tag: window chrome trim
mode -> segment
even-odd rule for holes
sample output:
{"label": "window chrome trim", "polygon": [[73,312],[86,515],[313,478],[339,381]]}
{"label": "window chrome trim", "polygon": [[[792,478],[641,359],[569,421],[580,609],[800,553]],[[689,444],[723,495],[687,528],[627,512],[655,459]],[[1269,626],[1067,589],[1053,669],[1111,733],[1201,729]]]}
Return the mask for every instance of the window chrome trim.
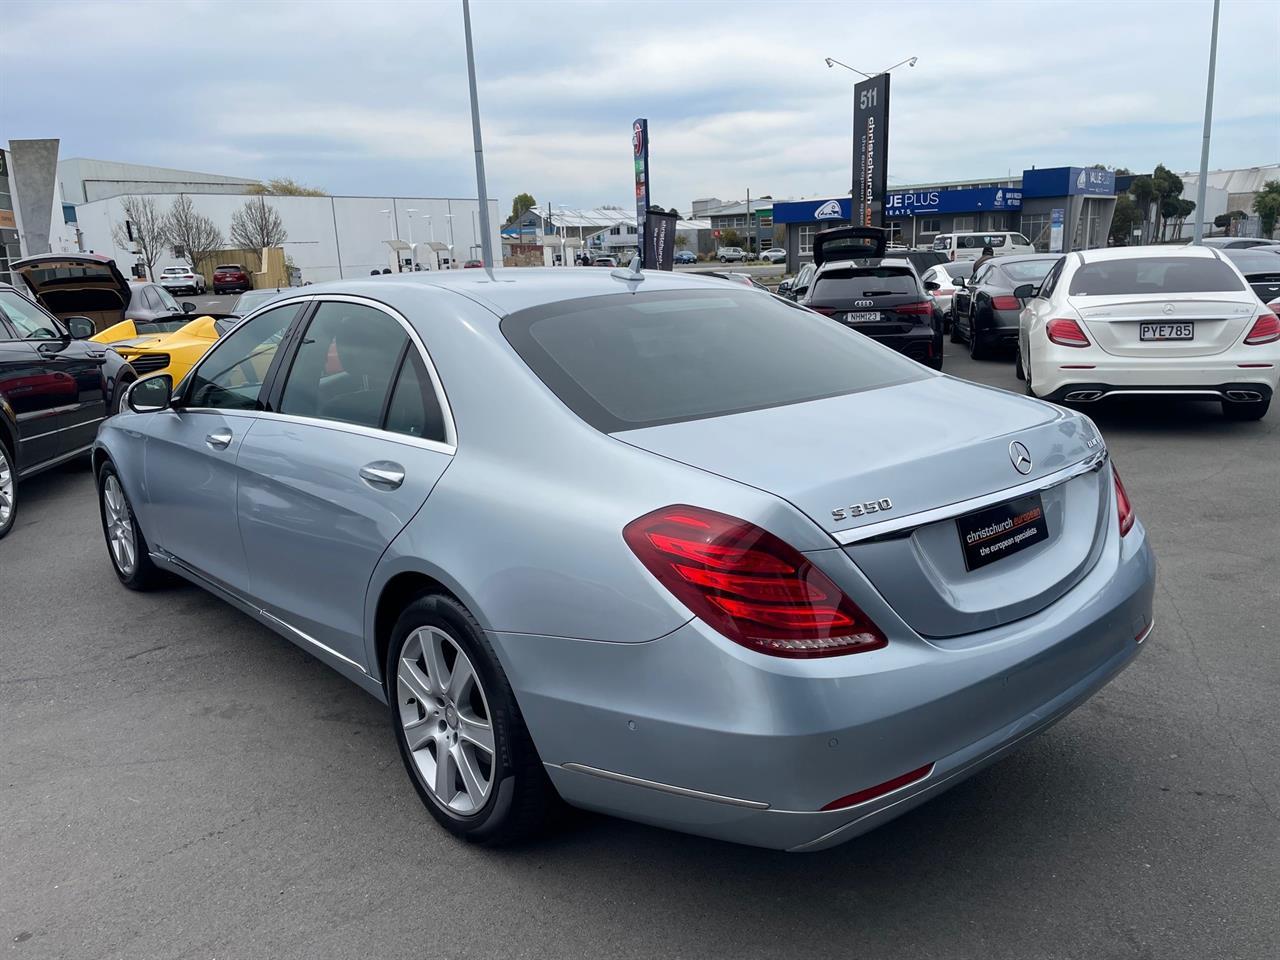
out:
{"label": "window chrome trim", "polygon": [[[441,411],[446,439],[442,442],[349,423],[342,421],[265,411],[243,411],[263,418],[314,425],[320,425],[383,439],[396,439],[437,451],[452,454],[456,452],[457,442],[456,424],[446,391],[434,362],[421,337],[411,323],[396,309],[380,301],[359,295],[336,294],[306,294],[279,300],[272,300],[243,318],[219,340],[229,337],[241,326],[267,310],[295,304],[339,302],[365,306],[382,312],[398,322],[417,349],[427,371]],[[183,406],[182,410],[223,412],[221,408]],[[212,347],[187,375],[192,376],[213,352]]]}
{"label": "window chrome trim", "polygon": [[986,494],[908,515],[888,519],[846,530],[833,532],[830,536],[843,546],[892,534],[904,535],[918,527],[953,518],[1018,497],[1047,490],[1087,473],[1099,471],[1108,461],[1109,453],[1105,448],[1076,463],[1039,478]]}

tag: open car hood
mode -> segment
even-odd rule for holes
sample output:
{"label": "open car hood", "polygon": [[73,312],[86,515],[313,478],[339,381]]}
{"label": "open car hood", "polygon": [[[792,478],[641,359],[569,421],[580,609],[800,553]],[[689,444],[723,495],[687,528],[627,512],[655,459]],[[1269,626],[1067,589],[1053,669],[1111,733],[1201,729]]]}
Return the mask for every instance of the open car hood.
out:
{"label": "open car hood", "polygon": [[52,313],[63,317],[105,311],[125,311],[131,302],[131,288],[111,258],[94,254],[44,254],[13,261],[10,267],[21,275],[37,301]]}
{"label": "open car hood", "polygon": [[884,257],[887,243],[886,232],[878,227],[845,226],[822,231],[814,235],[812,245],[813,261],[817,267],[826,262],[845,260],[880,259]]}

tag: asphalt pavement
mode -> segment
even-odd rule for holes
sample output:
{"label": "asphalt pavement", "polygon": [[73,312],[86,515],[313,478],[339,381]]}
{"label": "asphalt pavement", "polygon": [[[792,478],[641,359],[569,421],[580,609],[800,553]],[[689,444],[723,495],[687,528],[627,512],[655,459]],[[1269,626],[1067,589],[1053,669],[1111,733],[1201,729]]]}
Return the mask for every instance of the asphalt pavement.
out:
{"label": "asphalt pavement", "polygon": [[[1093,410],[1161,563],[1154,632],[1134,665],[1075,713],[992,768],[873,833],[821,854],[790,855],[719,843],[584,813],[541,843],[514,850],[475,849],[444,834],[422,807],[400,763],[384,707],[286,641],[191,585],[142,596],[123,589],[110,571],[87,465],[69,466],[24,483],[18,525],[0,548],[0,935],[10,954],[22,957],[365,957],[1014,958],[1276,958],[1280,953],[1280,635],[1276,580],[1280,557],[1280,409],[1258,424],[1227,423],[1212,405],[1164,401]],[[1016,390],[1011,364],[947,357],[947,372]]]}

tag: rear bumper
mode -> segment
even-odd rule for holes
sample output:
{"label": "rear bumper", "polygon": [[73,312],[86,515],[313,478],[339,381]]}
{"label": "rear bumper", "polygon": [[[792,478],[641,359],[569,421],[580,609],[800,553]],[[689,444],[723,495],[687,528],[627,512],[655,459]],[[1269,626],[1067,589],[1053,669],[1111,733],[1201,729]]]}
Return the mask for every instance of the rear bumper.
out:
{"label": "rear bumper", "polygon": [[[1140,523],[1123,540],[1113,529],[1103,560],[1061,600],[1022,621],[953,641],[929,643],[911,633],[886,609],[870,613],[892,638],[889,647],[871,653],[809,661],[784,660],[755,653],[724,639],[695,620],[659,640],[634,645],[496,633],[491,636],[549,774],[563,797],[574,805],[668,828],[764,847],[813,851],[849,840],[935,796],[1063,717],[1122,670],[1136,655],[1150,630],[1155,564]],[[929,776],[880,797],[846,809],[822,811],[824,804],[929,764]]]}
{"label": "rear bumper", "polygon": [[1217,355],[1168,358],[1124,357],[1108,354],[1097,348],[1072,348],[1035,342],[1031,350],[1031,372],[1036,396],[1060,401],[1072,390],[1102,389],[1105,395],[1133,393],[1201,395],[1209,399],[1222,397],[1227,389],[1241,387],[1271,395],[1280,383],[1280,344],[1234,347]]}
{"label": "rear bumper", "polygon": [[[882,335],[873,333],[866,333],[869,337],[919,362],[926,362],[940,357],[942,352],[941,333],[930,326],[915,327],[907,334]],[[857,330],[857,326],[850,326],[851,329]]]}
{"label": "rear bumper", "polygon": [[1270,399],[1274,391],[1266,382],[1246,381],[1228,383],[1188,385],[1182,384],[1153,384],[1140,386],[1099,382],[1083,382],[1060,387],[1049,394],[1041,395],[1038,383],[1035,390],[1043,399],[1058,403],[1089,403],[1122,396],[1179,396],[1191,399],[1219,400],[1231,403],[1251,403]]}

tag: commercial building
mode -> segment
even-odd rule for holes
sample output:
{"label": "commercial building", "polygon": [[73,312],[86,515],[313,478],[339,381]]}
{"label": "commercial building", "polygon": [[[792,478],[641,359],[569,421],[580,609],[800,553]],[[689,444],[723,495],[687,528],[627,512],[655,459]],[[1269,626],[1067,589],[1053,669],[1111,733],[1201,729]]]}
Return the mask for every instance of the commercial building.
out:
{"label": "commercial building", "polygon": [[[1040,251],[1088,249],[1105,246],[1115,205],[1115,174],[1100,168],[1059,167],[1024,171],[1022,176],[916,185],[889,191],[884,200],[884,219],[894,241],[917,247],[931,245],[936,236],[953,232],[1019,231]],[[773,203],[773,222],[785,229],[789,271],[793,272],[812,257],[812,237],[817,231],[849,222],[852,212],[849,196]]]}
{"label": "commercial building", "polygon": [[[163,215],[178,195],[189,196],[197,211],[211,218],[228,242],[233,215],[248,203],[265,202],[279,214],[287,235],[281,246],[306,283],[365,275],[385,268],[412,267],[415,258],[424,270],[480,256],[479,203],[471,198],[375,196],[257,196],[255,179],[81,158],[58,162],[58,140],[10,141],[4,178],[0,178],[0,239],[5,255],[0,262],[0,281],[7,280],[9,259],[48,252],[93,252],[111,256],[126,275],[140,259],[136,246],[117,247],[113,227],[126,222],[121,203],[127,196],[149,197]],[[166,266],[183,264],[179,251],[166,247],[154,267],[156,274]],[[498,250],[499,201],[488,202],[493,245]]]}
{"label": "commercial building", "polygon": [[[576,249],[585,249],[590,256],[614,256],[625,262],[639,247],[635,211],[615,206],[582,209],[558,205],[534,206],[501,230],[505,251],[517,247],[541,246],[544,251],[543,262],[549,265],[559,262],[572,264]],[[708,254],[714,247],[709,223],[706,219],[687,220],[678,218],[676,227],[677,249],[685,249]]]}
{"label": "commercial building", "polygon": [[732,231],[741,241],[736,245],[752,252],[758,252],[774,245],[775,233],[773,214],[774,201],[770,196],[752,198],[749,205],[746,200],[726,203],[717,201],[714,206],[695,200],[695,215],[708,220],[716,246],[731,245],[724,242],[725,232]]}
{"label": "commercial building", "polygon": [[[1260,237],[1262,233],[1261,219],[1253,210],[1253,201],[1266,182],[1280,179],[1280,163],[1245,168],[1208,171],[1207,178],[1204,217],[1207,228],[1212,226],[1216,217],[1233,212],[1243,212],[1245,217],[1232,223],[1232,233],[1237,236]],[[1183,184],[1182,200],[1197,201],[1199,172],[1180,173]],[[1189,218],[1179,225],[1177,238],[1190,238],[1193,234],[1193,221]]]}

